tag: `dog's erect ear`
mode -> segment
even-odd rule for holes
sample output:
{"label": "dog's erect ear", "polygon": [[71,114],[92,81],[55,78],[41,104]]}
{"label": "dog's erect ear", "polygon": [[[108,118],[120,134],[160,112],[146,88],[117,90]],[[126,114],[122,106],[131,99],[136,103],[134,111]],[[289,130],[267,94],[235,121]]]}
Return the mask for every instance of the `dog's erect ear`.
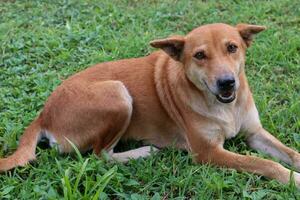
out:
{"label": "dog's erect ear", "polygon": [[253,36],[258,33],[266,29],[266,27],[264,26],[253,25],[245,24],[240,24],[236,25],[236,27],[239,32],[241,36],[244,40],[248,48],[250,46],[253,39]]}
{"label": "dog's erect ear", "polygon": [[150,45],[153,47],[162,49],[164,51],[175,60],[178,61],[180,60],[181,54],[184,46],[185,40],[183,36],[171,36],[171,37],[164,39],[155,40],[150,42]]}

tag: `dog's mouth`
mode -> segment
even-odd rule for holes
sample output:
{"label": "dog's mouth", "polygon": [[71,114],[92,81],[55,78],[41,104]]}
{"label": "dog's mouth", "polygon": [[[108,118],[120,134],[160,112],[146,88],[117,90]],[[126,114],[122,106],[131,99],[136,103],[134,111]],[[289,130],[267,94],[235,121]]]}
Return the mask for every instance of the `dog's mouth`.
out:
{"label": "dog's mouth", "polygon": [[216,95],[217,100],[221,102],[222,103],[230,103],[235,100],[236,96],[236,92],[233,90],[234,91],[229,91],[221,92],[221,93]]}
{"label": "dog's mouth", "polygon": [[235,90],[221,92],[218,94],[215,93],[209,88],[208,84],[204,81],[204,83],[208,89],[212,94],[215,94],[216,97],[219,102],[224,103],[230,103],[235,100],[236,96],[236,94]]}

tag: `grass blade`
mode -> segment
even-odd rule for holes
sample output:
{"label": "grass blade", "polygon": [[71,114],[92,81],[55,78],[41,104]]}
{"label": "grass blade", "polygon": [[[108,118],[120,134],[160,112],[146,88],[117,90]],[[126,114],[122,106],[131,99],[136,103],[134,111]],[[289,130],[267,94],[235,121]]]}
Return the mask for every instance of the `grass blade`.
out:
{"label": "grass blade", "polygon": [[90,159],[85,159],[87,160],[83,163],[79,173],[76,179],[73,189],[73,192],[74,194],[77,189],[79,184],[79,182],[83,174],[84,173],[89,160]]}
{"label": "grass blade", "polygon": [[82,161],[83,163],[83,158],[79,150],[74,143],[67,138],[65,136],[65,138],[70,144],[74,150],[77,156],[81,163]]}
{"label": "grass blade", "polygon": [[64,178],[62,180],[64,195],[64,199],[69,200],[73,199],[72,191],[70,182],[69,177],[70,169],[67,169],[65,172]]}
{"label": "grass blade", "polygon": [[99,186],[98,190],[97,191],[93,197],[92,200],[97,200],[102,192],[103,192],[104,189],[112,178],[116,173],[117,169],[116,165],[115,167],[114,167],[104,174],[99,181],[99,182],[96,187],[93,188],[95,188]]}

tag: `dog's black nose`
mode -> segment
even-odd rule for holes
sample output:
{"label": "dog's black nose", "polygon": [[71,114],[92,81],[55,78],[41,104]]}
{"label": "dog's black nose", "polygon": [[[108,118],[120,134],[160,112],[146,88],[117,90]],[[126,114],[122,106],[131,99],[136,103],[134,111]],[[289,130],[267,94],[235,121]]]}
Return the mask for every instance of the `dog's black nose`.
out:
{"label": "dog's black nose", "polygon": [[218,80],[217,81],[217,85],[219,89],[219,90],[224,91],[229,91],[233,89],[234,89],[235,85],[235,81],[234,77],[230,76],[225,76],[225,77]]}

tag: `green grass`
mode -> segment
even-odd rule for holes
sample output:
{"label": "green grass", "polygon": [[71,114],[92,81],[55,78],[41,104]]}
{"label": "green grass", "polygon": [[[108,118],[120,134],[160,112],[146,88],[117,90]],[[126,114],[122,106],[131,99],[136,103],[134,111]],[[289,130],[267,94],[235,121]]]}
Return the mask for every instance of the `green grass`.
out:
{"label": "green grass", "polygon": [[[300,4],[298,0],[250,1],[187,1],[183,0],[173,1],[143,1],[133,0],[129,1],[93,0],[80,1],[38,0],[34,1],[0,1],[0,158],[16,150],[19,137],[25,128],[41,110],[44,102],[57,85],[69,76],[95,63],[124,58],[143,56],[153,51],[148,44],[150,40],[165,37],[171,34],[183,34],[202,24],[221,22],[233,24],[243,22],[264,25],[269,28],[259,35],[248,53],[246,70],[264,126],[284,143],[295,149],[300,150],[300,36]],[[100,194],[100,199],[276,199],[300,199],[300,193],[293,186],[285,185],[248,173],[239,173],[234,170],[223,169],[205,165],[194,164],[187,153],[170,148],[162,151],[151,158],[132,161],[127,164],[113,164],[92,154],[81,156],[59,155],[55,149],[37,150],[38,161],[23,168],[19,168],[0,175],[0,199],[97,199]],[[239,153],[263,156],[247,147],[242,137],[226,142],[226,148]]]}

